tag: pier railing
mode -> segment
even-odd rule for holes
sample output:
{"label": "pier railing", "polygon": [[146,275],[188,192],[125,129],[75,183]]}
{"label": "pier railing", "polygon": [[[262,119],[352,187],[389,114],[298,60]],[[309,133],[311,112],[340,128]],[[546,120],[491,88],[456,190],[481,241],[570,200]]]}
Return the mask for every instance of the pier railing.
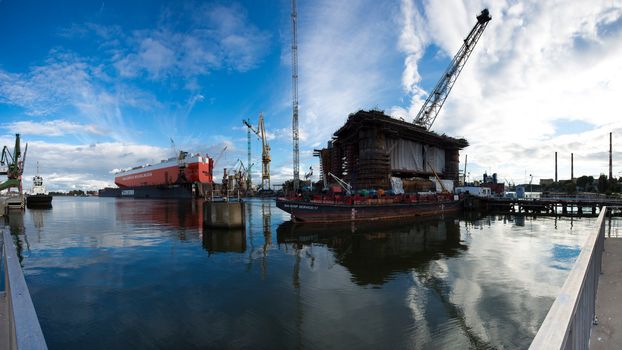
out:
{"label": "pier railing", "polygon": [[0,296],[2,310],[5,317],[5,322],[0,321],[0,330],[2,333],[0,336],[0,348],[5,349],[29,350],[32,349],[48,349],[29,293],[12,238],[8,230],[2,229],[2,249],[4,273],[4,285],[5,289]]}
{"label": "pier railing", "polygon": [[551,307],[545,319],[531,344],[530,349],[588,349],[591,329],[595,319],[595,304],[599,278],[601,270],[602,254],[604,249],[605,219],[608,207],[603,207],[598,218],[594,231],[590,233],[583,247],[558,296]]}

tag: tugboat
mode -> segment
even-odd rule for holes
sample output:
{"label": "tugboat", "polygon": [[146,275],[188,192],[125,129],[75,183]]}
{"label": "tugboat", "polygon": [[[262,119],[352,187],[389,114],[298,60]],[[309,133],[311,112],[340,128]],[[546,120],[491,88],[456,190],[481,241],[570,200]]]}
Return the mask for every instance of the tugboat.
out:
{"label": "tugboat", "polygon": [[48,194],[43,183],[43,178],[38,174],[33,177],[33,187],[30,193],[26,194],[26,204],[27,208],[52,208],[52,196]]}

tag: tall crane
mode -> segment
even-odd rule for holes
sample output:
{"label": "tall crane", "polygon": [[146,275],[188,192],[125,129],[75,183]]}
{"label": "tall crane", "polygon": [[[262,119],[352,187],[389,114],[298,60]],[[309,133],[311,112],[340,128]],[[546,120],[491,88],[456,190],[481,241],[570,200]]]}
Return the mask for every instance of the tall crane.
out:
{"label": "tall crane", "polygon": [[270,163],[271,159],[270,154],[270,146],[269,146],[265,130],[264,118],[262,113],[260,112],[257,129],[253,128],[247,121],[243,121],[246,126],[252,131],[261,139],[262,143],[262,190],[270,190]]}
{"label": "tall crane", "polygon": [[292,123],[293,149],[293,188],[296,193],[298,189],[299,175],[299,139],[298,116],[298,72],[297,41],[297,13],[296,0],[292,0],[292,10],[291,14],[292,26],[292,50],[291,54],[292,58],[292,108],[293,106]]}
{"label": "tall crane", "polygon": [[253,130],[251,123],[250,116],[247,120],[243,120],[243,124],[247,126],[247,167],[248,165],[247,174],[247,189],[250,190],[252,189],[252,181],[251,168],[250,170],[251,164],[251,130]]}
{"label": "tall crane", "polygon": [[450,92],[453,86],[489,21],[492,19],[487,8],[481,11],[480,15],[476,16],[477,22],[471,30],[465,40],[462,46],[455,56],[432,92],[428,97],[414,120],[415,124],[429,131]]}

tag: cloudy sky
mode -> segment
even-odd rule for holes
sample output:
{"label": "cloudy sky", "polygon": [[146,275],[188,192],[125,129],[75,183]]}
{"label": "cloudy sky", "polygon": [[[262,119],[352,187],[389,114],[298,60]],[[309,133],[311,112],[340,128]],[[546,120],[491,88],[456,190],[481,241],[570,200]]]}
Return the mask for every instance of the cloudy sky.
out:
{"label": "cloudy sky", "polygon": [[[246,158],[246,132],[240,120],[250,118],[255,124],[260,111],[265,116],[271,144],[273,184],[291,176],[291,129],[290,2],[286,0],[264,1],[142,1],[56,1],[0,0],[0,145],[12,145],[17,132],[29,146],[26,170],[26,188],[38,162],[50,189],[96,189],[113,183],[113,170],[153,162],[172,156],[171,137],[178,148],[217,156],[227,147],[215,166],[220,169]],[[621,176],[622,100],[622,1],[446,1],[299,0],[299,29],[301,174],[319,165],[311,150],[324,146],[330,135],[344,123],[348,114],[361,109],[379,108],[396,117],[411,120],[474,24],[477,13],[488,7],[493,17],[432,128],[437,132],[468,139],[471,145],[465,150],[471,179],[479,178],[484,171],[497,172],[500,178],[516,183],[554,176],[554,151],[559,152],[559,178],[570,178],[570,153],[574,153],[575,176],[607,174],[609,131],[614,133],[614,175]],[[253,138],[254,183],[259,181],[260,143]]]}

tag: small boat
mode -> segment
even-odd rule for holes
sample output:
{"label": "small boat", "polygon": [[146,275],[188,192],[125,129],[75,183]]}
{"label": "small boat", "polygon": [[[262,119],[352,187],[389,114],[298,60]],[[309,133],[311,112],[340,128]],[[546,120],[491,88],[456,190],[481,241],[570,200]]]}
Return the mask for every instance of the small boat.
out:
{"label": "small boat", "polygon": [[43,184],[43,178],[38,174],[33,177],[33,187],[30,193],[26,193],[26,206],[29,208],[48,208],[52,207],[52,196],[48,194],[44,185]]}
{"label": "small boat", "polygon": [[461,210],[463,206],[463,198],[449,194],[407,194],[403,195],[383,196],[376,198],[362,197],[357,195],[351,196],[324,198],[316,196],[312,198],[297,198],[293,199],[283,198],[277,198],[276,206],[286,212],[290,213],[293,221],[298,222],[329,223],[355,221],[373,221],[407,219],[421,216],[440,215]]}

